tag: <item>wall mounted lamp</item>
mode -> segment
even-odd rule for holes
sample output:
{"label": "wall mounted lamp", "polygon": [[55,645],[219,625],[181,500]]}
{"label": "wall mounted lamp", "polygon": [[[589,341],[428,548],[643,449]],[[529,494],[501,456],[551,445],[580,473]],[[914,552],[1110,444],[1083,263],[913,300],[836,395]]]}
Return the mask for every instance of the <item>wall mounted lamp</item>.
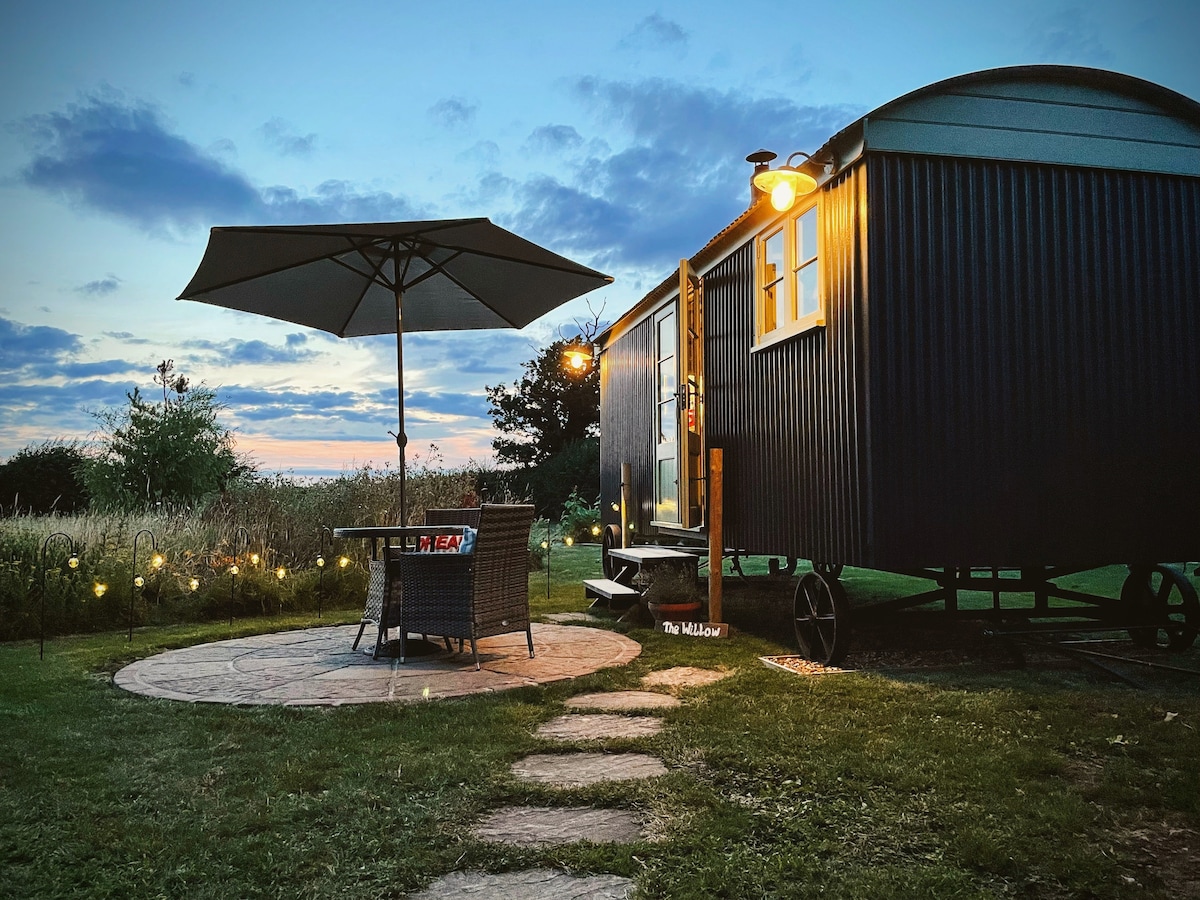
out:
{"label": "wall mounted lamp", "polygon": [[817,182],[813,177],[793,165],[793,160],[800,156],[811,160],[810,155],[802,151],[797,151],[789,155],[784,165],[771,169],[768,164],[778,156],[771,151],[761,150],[747,157],[747,161],[755,163],[756,169],[752,179],[755,188],[770,196],[772,205],[777,210],[782,212],[791,208],[797,196],[810,193],[817,188]]}

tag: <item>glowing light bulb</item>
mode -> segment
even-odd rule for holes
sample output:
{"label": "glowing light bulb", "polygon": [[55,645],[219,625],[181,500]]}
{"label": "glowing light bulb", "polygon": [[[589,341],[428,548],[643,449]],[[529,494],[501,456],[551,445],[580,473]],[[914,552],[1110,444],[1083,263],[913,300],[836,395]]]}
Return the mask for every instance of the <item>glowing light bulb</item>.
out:
{"label": "glowing light bulb", "polygon": [[238,565],[235,564],[230,566],[229,570],[230,574],[235,576],[239,574],[240,570]]}
{"label": "glowing light bulb", "polygon": [[602,528],[598,524],[592,526],[591,531],[592,536],[600,536]]}
{"label": "glowing light bulb", "polygon": [[260,557],[258,553],[253,553],[250,558],[250,562],[254,565],[258,565],[260,561]]}
{"label": "glowing light bulb", "polygon": [[771,202],[773,207],[779,211],[785,211],[790,209],[795,200],[796,193],[795,188],[790,180],[781,180],[774,187],[771,192]]}
{"label": "glowing light bulb", "polygon": [[140,588],[144,587],[145,581],[142,576],[139,575],[134,578],[133,582],[136,588]]}
{"label": "glowing light bulb", "polygon": [[93,591],[96,597],[99,598],[105,594],[107,590],[107,585],[103,583],[95,583],[93,586]]}
{"label": "glowing light bulb", "polygon": [[326,562],[323,556],[318,556],[316,559],[316,565],[319,567],[325,567]]}
{"label": "glowing light bulb", "polygon": [[151,564],[154,569],[157,569],[162,567],[165,561],[164,557],[160,554],[156,554],[151,560]]}
{"label": "glowing light bulb", "polygon": [[198,579],[193,577],[188,581],[189,590],[196,591],[199,587],[200,583]]}
{"label": "glowing light bulb", "polygon": [[281,566],[275,572],[277,579],[282,580],[287,576],[287,569]]}
{"label": "glowing light bulb", "polygon": [[339,558],[338,564],[340,568],[344,568],[348,566],[350,562],[349,558],[343,556]]}
{"label": "glowing light bulb", "polygon": [[573,537],[568,536],[564,539],[564,543],[568,546],[572,546],[574,542]]}
{"label": "glowing light bulb", "polygon": [[69,568],[73,569],[77,569],[80,563],[80,561],[77,555],[72,554],[72,556],[68,559],[68,563]]}

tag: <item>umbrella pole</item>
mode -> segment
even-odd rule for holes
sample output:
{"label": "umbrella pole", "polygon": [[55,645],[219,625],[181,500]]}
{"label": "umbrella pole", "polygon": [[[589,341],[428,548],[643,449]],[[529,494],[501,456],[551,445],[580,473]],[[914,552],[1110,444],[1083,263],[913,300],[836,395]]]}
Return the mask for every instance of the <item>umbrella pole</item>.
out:
{"label": "umbrella pole", "polygon": [[407,525],[406,476],[406,448],[407,438],[405,433],[404,410],[403,346],[402,295],[398,280],[395,292],[396,310],[397,372],[398,392],[398,429],[396,435],[399,459],[399,487],[400,525]]}

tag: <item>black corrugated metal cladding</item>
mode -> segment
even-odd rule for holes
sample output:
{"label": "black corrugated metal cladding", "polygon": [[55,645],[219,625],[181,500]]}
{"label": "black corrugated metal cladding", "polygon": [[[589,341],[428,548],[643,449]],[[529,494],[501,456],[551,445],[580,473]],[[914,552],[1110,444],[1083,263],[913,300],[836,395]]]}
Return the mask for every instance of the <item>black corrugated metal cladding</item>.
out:
{"label": "black corrugated metal cladding", "polygon": [[649,533],[653,507],[653,485],[655,400],[655,355],[653,321],[647,320],[638,324],[605,349],[601,357],[601,479],[602,517],[605,524],[620,523],[619,513],[611,511],[611,503],[621,500],[620,475],[622,462],[632,466],[634,507],[628,514],[641,534]]}
{"label": "black corrugated metal cladding", "polygon": [[1200,342],[1200,186],[1195,179],[1036,165],[888,155],[869,157],[871,309],[869,329],[873,510],[876,520],[875,566],[1085,564],[1194,558],[1200,547],[1197,510],[1200,494],[1200,367],[1194,357]]}
{"label": "black corrugated metal cladding", "polygon": [[864,393],[860,374],[863,297],[862,258],[862,222],[865,182],[860,169],[852,169],[822,192],[823,255],[821,263],[827,298],[827,325],[788,341],[751,353],[754,337],[754,243],[748,243],[705,275],[706,375],[706,418],[709,445],[724,448],[726,543],[756,553],[792,555],[824,561],[864,561],[863,435],[860,430],[860,410]]}

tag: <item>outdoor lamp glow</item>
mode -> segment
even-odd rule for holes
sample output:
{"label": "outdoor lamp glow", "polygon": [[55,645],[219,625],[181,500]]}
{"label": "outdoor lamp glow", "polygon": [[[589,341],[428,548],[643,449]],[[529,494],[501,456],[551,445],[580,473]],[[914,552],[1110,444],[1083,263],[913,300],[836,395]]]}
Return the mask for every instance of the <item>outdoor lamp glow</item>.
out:
{"label": "outdoor lamp glow", "polygon": [[140,588],[144,587],[145,582],[144,578],[140,574],[134,578],[133,582],[135,587]]}
{"label": "outdoor lamp glow", "polygon": [[614,502],[612,503],[611,504],[611,509],[615,512],[620,510],[620,506],[618,502]]}
{"label": "outdoor lamp glow", "polygon": [[107,590],[107,584],[97,582],[93,586],[93,591],[96,597],[99,598],[105,594]]}
{"label": "outdoor lamp glow", "polygon": [[199,587],[200,583],[198,579],[193,577],[188,581],[189,590],[196,591]]}
{"label": "outdoor lamp glow", "polygon": [[568,536],[564,538],[564,544],[567,546],[573,546],[574,540],[572,536]]}
{"label": "outdoor lamp glow", "polygon": [[326,562],[325,558],[319,554],[316,560],[316,564],[319,568],[323,568],[325,566]]}
{"label": "outdoor lamp glow", "polygon": [[349,565],[350,561],[348,557],[343,556],[339,558],[338,564],[340,568],[345,568]]}
{"label": "outdoor lamp glow", "polygon": [[253,553],[250,558],[250,562],[254,565],[258,565],[260,561],[260,557],[258,553]]}
{"label": "outdoor lamp glow", "polygon": [[68,560],[67,564],[69,568],[74,569],[78,568],[80,561],[78,556],[73,553]]}
{"label": "outdoor lamp glow", "polygon": [[601,533],[601,528],[598,524],[592,526],[591,531],[592,536],[599,536]]}
{"label": "outdoor lamp glow", "polygon": [[810,193],[816,189],[817,183],[815,179],[792,165],[792,160],[797,156],[811,157],[802,151],[797,151],[789,156],[785,165],[760,172],[753,177],[753,183],[756,188],[770,195],[772,206],[779,211],[787,211],[793,204],[797,196]]}
{"label": "outdoor lamp glow", "polygon": [[151,561],[151,566],[155,569],[161,568],[165,561],[164,557],[160,554],[156,554]]}
{"label": "outdoor lamp glow", "polygon": [[240,570],[238,565],[234,564],[229,567],[230,574],[235,576],[238,575]]}
{"label": "outdoor lamp glow", "polygon": [[281,566],[275,572],[277,579],[282,580],[286,578],[287,574],[286,568]]}
{"label": "outdoor lamp glow", "polygon": [[564,359],[569,367],[577,372],[581,372],[589,365],[592,360],[592,355],[591,348],[583,345],[572,345],[565,348],[563,355]]}

